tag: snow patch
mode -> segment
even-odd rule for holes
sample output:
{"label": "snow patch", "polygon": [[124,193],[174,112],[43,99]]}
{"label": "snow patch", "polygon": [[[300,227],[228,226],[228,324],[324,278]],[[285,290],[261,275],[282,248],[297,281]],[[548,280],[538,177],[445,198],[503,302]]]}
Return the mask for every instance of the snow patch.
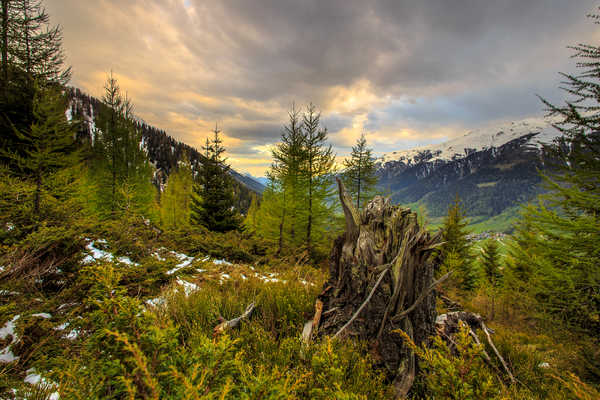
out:
{"label": "snow patch", "polygon": [[185,295],[188,296],[195,291],[199,289],[198,285],[195,284],[181,279],[177,278],[176,282],[183,287]]}
{"label": "snow patch", "polygon": [[[41,384],[47,387],[57,388],[55,387],[59,386],[54,382],[48,380],[44,378],[36,372],[35,368],[31,368],[26,371],[26,376],[23,382],[36,386]],[[59,400],[60,397],[58,392],[54,392],[47,398],[50,400]]]}
{"label": "snow patch", "polygon": [[89,253],[82,261],[83,264],[91,264],[97,261],[103,260],[104,261],[116,261],[123,264],[130,266],[138,266],[139,264],[134,262],[128,257],[123,256],[119,257],[116,257],[111,253],[105,250],[95,247],[99,244],[106,245],[107,241],[103,239],[99,239],[101,240],[91,241],[85,246]]}
{"label": "snow patch", "polygon": [[52,318],[51,314],[45,313],[38,313],[36,314],[32,314],[32,317],[37,317],[41,318],[48,319]]}
{"label": "snow patch", "polygon": [[4,348],[5,349],[0,350],[0,363],[9,363],[18,360],[19,357],[15,356],[10,349],[11,345],[18,341],[18,337],[15,332],[16,327],[15,323],[20,317],[20,315],[16,315],[13,319],[7,322],[0,330],[0,340],[6,340],[9,336],[13,337],[11,343]]}

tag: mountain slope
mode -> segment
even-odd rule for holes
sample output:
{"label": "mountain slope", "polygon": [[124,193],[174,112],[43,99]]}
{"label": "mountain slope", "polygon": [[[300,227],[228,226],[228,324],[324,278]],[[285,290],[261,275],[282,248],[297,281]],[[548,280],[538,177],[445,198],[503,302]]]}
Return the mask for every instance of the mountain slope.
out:
{"label": "mountain slope", "polygon": [[[164,131],[139,120],[138,125],[141,131],[143,145],[152,164],[156,167],[155,180],[156,185],[161,188],[166,182],[168,176],[182,158],[187,154],[195,172],[200,170],[204,156],[194,148],[171,137]],[[103,105],[101,101],[80,91],[76,88],[68,88],[68,96],[70,100],[70,107],[67,111],[68,117],[82,121],[79,133],[79,138],[85,140],[91,140],[93,131],[96,127],[94,118]],[[243,211],[247,210],[250,204],[252,191],[259,194],[264,190],[264,186],[258,182],[230,168],[230,173],[234,180],[234,192],[237,208]]]}
{"label": "mountain slope", "polygon": [[444,143],[384,155],[380,161],[378,173],[380,180],[380,188],[391,195],[393,201],[407,204],[414,203],[425,205],[431,217],[439,217],[445,215],[448,207],[457,194],[462,201],[467,215],[489,218],[501,214],[505,210],[532,199],[535,195],[541,192],[539,170],[544,168],[544,157],[540,143],[549,143],[559,133],[547,124],[529,120],[494,126],[490,128],[471,132]]}

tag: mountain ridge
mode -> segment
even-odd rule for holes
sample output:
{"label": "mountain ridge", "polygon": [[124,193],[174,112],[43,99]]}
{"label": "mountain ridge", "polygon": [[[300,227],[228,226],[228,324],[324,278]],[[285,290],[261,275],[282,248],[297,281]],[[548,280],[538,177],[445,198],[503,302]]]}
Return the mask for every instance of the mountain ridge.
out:
{"label": "mountain ridge", "polygon": [[[138,126],[142,135],[142,144],[146,150],[150,161],[155,166],[154,182],[161,191],[163,189],[169,175],[186,154],[195,173],[199,171],[204,156],[195,148],[172,137],[165,131],[146,123],[143,119],[138,119]],[[96,129],[95,118],[100,108],[105,106],[100,100],[83,92],[79,88],[67,87],[67,94],[69,105],[66,111],[67,118],[82,121],[78,134],[79,140],[89,140],[93,142],[92,132]],[[237,207],[244,212],[248,209],[253,192],[260,195],[265,188],[262,184],[249,177],[230,168],[229,172],[234,179],[234,192]]]}
{"label": "mountain ridge", "polygon": [[379,189],[390,194],[394,202],[424,206],[431,217],[442,217],[457,195],[460,198],[467,216],[474,217],[492,218],[509,209],[531,200],[544,189],[540,186],[542,179],[538,172],[546,167],[545,156],[542,144],[547,144],[560,134],[548,123],[531,123],[531,120],[509,123],[471,132],[443,143],[390,153],[380,158],[378,162]]}

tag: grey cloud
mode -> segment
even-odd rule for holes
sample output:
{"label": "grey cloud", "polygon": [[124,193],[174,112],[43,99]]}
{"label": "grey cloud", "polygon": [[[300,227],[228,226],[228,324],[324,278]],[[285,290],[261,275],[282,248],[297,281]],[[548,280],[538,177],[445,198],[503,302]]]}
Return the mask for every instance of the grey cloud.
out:
{"label": "grey cloud", "polygon": [[[226,121],[226,133],[243,141],[233,151],[240,155],[251,155],[255,146],[277,141],[291,101],[303,104],[312,101],[323,108],[323,120],[332,133],[332,141],[341,148],[348,145],[334,134],[351,125],[354,116],[365,110],[337,110],[331,94],[334,88],[348,88],[359,82],[366,82],[377,97],[385,100],[370,107],[366,130],[392,129],[406,124],[423,129],[424,141],[431,126],[480,124],[492,119],[517,118],[540,113],[541,107],[535,93],[560,101],[556,71],[572,71],[567,45],[593,39],[597,27],[584,17],[597,7],[595,0],[294,0],[99,0],[95,2],[76,0],[45,0],[52,18],[64,27],[66,52],[75,71],[74,82],[98,95],[101,89],[94,77],[111,69],[127,76],[139,96],[133,99],[141,116],[183,140],[197,141],[179,125],[165,126],[163,122],[173,113],[193,121]],[[200,98],[186,97],[181,93],[197,93]]]}

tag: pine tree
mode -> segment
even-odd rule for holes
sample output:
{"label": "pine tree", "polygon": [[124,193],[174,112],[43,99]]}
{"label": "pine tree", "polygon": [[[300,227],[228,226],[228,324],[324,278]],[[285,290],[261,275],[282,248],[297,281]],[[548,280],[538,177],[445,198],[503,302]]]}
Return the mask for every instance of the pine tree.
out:
{"label": "pine tree", "polygon": [[502,275],[500,269],[500,260],[499,247],[496,239],[491,238],[487,241],[482,248],[481,257],[481,264],[487,281],[491,286],[496,287],[500,285]]}
{"label": "pine tree", "polygon": [[310,255],[313,251],[314,232],[320,233],[324,231],[324,223],[329,217],[330,212],[327,202],[333,193],[331,189],[331,174],[333,170],[334,158],[331,145],[327,146],[327,129],[320,126],[320,114],[312,103],[307,108],[303,116],[303,129],[306,158],[302,174],[307,186],[307,213],[306,246]]}
{"label": "pine tree", "polygon": [[372,154],[372,149],[368,148],[366,138],[363,133],[353,148],[350,158],[344,161],[345,169],[342,174],[342,179],[350,195],[356,199],[356,204],[357,210],[360,210],[362,205],[372,198],[375,193],[375,186],[377,182],[375,160]]}
{"label": "pine tree", "polygon": [[471,290],[475,288],[477,280],[477,275],[471,260],[471,246],[467,238],[467,232],[466,227],[468,224],[461,206],[460,200],[457,195],[453,204],[449,207],[448,214],[445,219],[442,229],[443,244],[440,248],[440,255],[442,259],[443,267],[447,269],[458,269],[455,273],[458,277],[461,287],[466,290]]}
{"label": "pine tree", "polygon": [[206,155],[200,181],[194,190],[198,195],[192,204],[191,220],[193,224],[203,226],[212,231],[223,232],[234,230],[240,228],[240,220],[234,207],[233,188],[228,166],[222,156],[225,151],[220,136],[221,131],[215,126],[214,137],[204,148]]}
{"label": "pine tree", "polygon": [[72,166],[79,161],[79,153],[75,148],[74,137],[76,127],[65,118],[65,99],[59,90],[49,88],[43,89],[39,87],[34,100],[34,107],[33,112],[34,120],[28,130],[20,130],[14,129],[14,133],[22,143],[22,153],[11,152],[7,149],[3,152],[6,157],[14,160],[23,174],[34,182],[35,188],[33,203],[33,209],[35,216],[40,214],[40,202],[45,180],[52,173],[60,169]]}
{"label": "pine tree", "polygon": [[[600,239],[600,46],[582,44],[572,47],[580,74],[562,74],[562,88],[568,96],[563,105],[554,105],[543,99],[549,115],[555,122],[553,126],[563,134],[552,145],[545,148],[549,156],[548,160],[553,168],[544,177],[549,193],[524,209],[523,219],[516,228],[515,242],[511,249],[510,260],[511,273],[515,278],[512,283],[519,290],[530,295],[542,311],[569,322],[600,333],[600,249],[598,245]],[[597,23],[600,16],[592,15],[592,19]]]}

